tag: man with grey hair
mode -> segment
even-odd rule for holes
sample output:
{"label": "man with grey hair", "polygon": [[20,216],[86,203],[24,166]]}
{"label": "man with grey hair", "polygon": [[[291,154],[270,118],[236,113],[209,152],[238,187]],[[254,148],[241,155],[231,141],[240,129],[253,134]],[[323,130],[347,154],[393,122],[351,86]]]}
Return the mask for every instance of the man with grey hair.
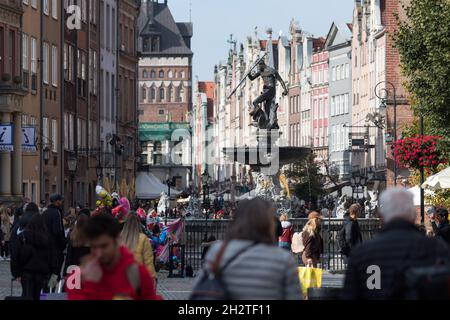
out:
{"label": "man with grey hair", "polygon": [[383,224],[381,232],[372,239],[355,248],[350,255],[342,298],[354,300],[356,299],[373,300],[405,299],[406,289],[404,274],[406,270],[416,267],[429,267],[444,264],[449,266],[450,256],[449,247],[440,239],[427,237],[415,226],[416,213],[412,194],[405,189],[399,188],[393,188],[386,191],[381,195],[379,210]]}

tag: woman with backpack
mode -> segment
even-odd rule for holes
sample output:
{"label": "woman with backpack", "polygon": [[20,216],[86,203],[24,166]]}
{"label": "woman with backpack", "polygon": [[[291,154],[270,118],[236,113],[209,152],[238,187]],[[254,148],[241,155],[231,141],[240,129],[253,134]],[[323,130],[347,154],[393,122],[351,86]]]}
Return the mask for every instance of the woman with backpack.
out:
{"label": "woman with backpack", "polygon": [[275,232],[275,214],[276,210],[272,203],[260,198],[242,201],[236,211],[234,219],[230,223],[224,242],[218,242],[209,249],[205,259],[205,263],[194,284],[191,300],[296,300],[302,298],[296,263],[292,255],[285,250],[278,247]]}
{"label": "woman with backpack", "polygon": [[322,238],[320,234],[321,230],[321,224],[322,220],[321,215],[317,212],[311,212],[308,216],[308,221],[305,226],[303,230],[302,235],[303,244],[304,248],[302,256],[302,260],[305,266],[311,266],[315,268],[317,267],[320,260],[320,256],[323,251],[323,242]]}
{"label": "woman with backpack", "polygon": [[358,220],[362,208],[360,204],[352,204],[348,210],[348,213],[344,217],[344,222],[342,227],[337,236],[338,242],[340,248],[340,252],[344,255],[346,261],[349,256],[350,256],[351,252],[354,247],[362,242],[362,237],[360,228],[357,218]]}
{"label": "woman with backpack", "polygon": [[47,281],[51,274],[59,274],[58,268],[50,236],[47,230],[43,216],[38,213],[34,213],[23,231],[17,236],[15,250],[14,248],[11,264],[11,268],[13,276],[21,281],[22,287],[22,297],[34,300],[40,300],[40,295],[43,288],[47,285]]}

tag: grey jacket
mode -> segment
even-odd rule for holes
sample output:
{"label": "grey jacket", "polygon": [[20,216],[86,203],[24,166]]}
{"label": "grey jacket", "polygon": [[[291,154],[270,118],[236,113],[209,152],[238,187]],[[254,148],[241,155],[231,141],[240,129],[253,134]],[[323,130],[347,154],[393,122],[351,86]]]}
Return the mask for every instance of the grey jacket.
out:
{"label": "grey jacket", "polygon": [[[274,245],[257,244],[247,250],[240,255],[223,271],[222,278],[228,289],[233,300],[297,300],[302,299],[302,295],[298,276],[297,265],[292,255],[285,250]],[[251,245],[252,241],[236,240],[232,240],[226,249],[221,261],[220,266],[222,266],[232,257],[238,252]],[[213,262],[223,243],[219,242],[211,247],[206,256],[204,268],[210,271]],[[194,288],[203,275],[203,271],[201,271],[194,282]]]}

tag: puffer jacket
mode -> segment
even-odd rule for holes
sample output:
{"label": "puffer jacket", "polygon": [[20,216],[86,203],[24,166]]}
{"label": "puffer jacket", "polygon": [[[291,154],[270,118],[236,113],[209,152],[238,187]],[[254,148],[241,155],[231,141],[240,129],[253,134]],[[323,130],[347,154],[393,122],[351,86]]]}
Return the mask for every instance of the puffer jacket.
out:
{"label": "puffer jacket", "polygon": [[149,239],[145,235],[141,233],[139,236],[138,243],[133,253],[135,260],[139,263],[143,264],[146,268],[152,277],[156,280],[157,276],[154,264],[153,249]]}
{"label": "puffer jacket", "polygon": [[[222,273],[222,279],[228,290],[233,300],[297,300],[302,299],[300,284],[298,277],[297,264],[291,254],[285,250],[274,245],[262,244],[257,244],[247,240],[231,240],[228,244],[221,259],[219,268],[223,267],[231,259],[238,253],[243,252],[232,261]],[[193,289],[201,281],[206,270],[209,274],[217,256],[224,242],[216,242],[208,251],[205,260],[204,268],[198,275],[193,285]]]}

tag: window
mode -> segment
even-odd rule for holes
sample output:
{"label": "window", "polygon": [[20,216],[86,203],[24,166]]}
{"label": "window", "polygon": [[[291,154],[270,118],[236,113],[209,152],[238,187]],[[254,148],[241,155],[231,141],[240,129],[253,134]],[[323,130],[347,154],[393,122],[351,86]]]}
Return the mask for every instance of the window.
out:
{"label": "window", "polygon": [[[108,3],[106,6],[106,30],[111,30],[111,19],[110,15],[111,15],[110,5]],[[111,36],[111,32],[105,32],[106,38],[106,47],[109,52],[110,49],[110,44]]]}
{"label": "window", "polygon": [[160,114],[158,115],[164,115],[165,114],[165,110],[164,109],[160,109],[158,113]]}
{"label": "window", "polygon": [[69,146],[68,144],[69,150],[74,150],[74,118],[72,114],[69,114]]}
{"label": "window", "polygon": [[161,70],[159,72],[159,78],[164,78],[164,72],[165,71]]}
{"label": "window", "polygon": [[56,119],[52,119],[52,150],[55,154],[57,152],[58,148],[57,146],[58,142],[58,132],[57,121]]}
{"label": "window", "polygon": [[331,100],[331,116],[335,116],[335,96],[333,96]]}
{"label": "window", "polygon": [[66,150],[69,149],[69,131],[68,114],[66,113],[64,113],[64,147]]}
{"label": "window", "polygon": [[324,118],[323,102],[323,101],[321,98],[319,101],[319,117],[320,119]]}
{"label": "window", "polygon": [[147,98],[147,91],[146,87],[142,87],[141,90],[141,101],[144,102]]}
{"label": "window", "polygon": [[349,94],[345,94],[345,100],[344,109],[344,113],[349,113]]}
{"label": "window", "polygon": [[148,78],[148,74],[147,70],[144,70],[143,73],[143,78],[146,78],[144,79]]}
{"label": "window", "polygon": [[336,80],[339,81],[340,79],[341,72],[340,71],[340,65],[336,67]]}
{"label": "window", "polygon": [[152,88],[151,91],[151,99],[154,100],[156,99],[156,92],[155,88]]}
{"label": "window", "polygon": [[112,28],[111,26],[112,41],[111,45],[113,53],[114,52],[116,51],[116,35],[115,37],[116,31],[115,32],[116,26],[116,13],[115,8],[112,8],[111,20]]}
{"label": "window", "polygon": [[48,145],[50,141],[49,140],[49,122],[47,117],[43,117],[43,125],[42,129],[43,133],[43,137],[42,137],[44,145]]}
{"label": "window", "polygon": [[22,60],[23,68],[24,70],[28,70],[28,36],[25,34],[23,34],[22,41],[22,48],[23,46],[22,53]]}
{"label": "window", "polygon": [[150,78],[154,79],[155,77],[156,79],[156,73],[153,69],[151,72]]}
{"label": "window", "polygon": [[43,44],[43,65],[42,63],[43,71],[43,82],[46,84],[50,83],[49,82],[49,46],[45,41]]}
{"label": "window", "polygon": [[90,22],[94,24],[94,26],[97,22],[96,18],[97,12],[96,3],[97,5],[97,0],[91,0],[88,2],[90,2],[89,6],[90,10]]}
{"label": "window", "polygon": [[167,102],[172,102],[173,88],[172,86],[169,86],[167,94]]}
{"label": "window", "polygon": [[28,36],[25,34],[23,34],[22,41],[22,56],[23,74],[22,79],[23,77],[23,87],[26,89],[30,88],[29,87],[29,71],[28,73],[29,67],[29,62],[28,64],[29,58],[28,53],[29,49],[28,42]]}
{"label": "window", "polygon": [[58,0],[52,0],[52,17],[57,20],[58,18]]}
{"label": "window", "polygon": [[346,72],[346,78],[350,78],[350,70],[349,63],[346,63],[346,69],[345,74]]}
{"label": "window", "polygon": [[83,147],[82,136],[82,128],[81,119],[79,118],[77,118],[77,146],[79,146]]}
{"label": "window", "polygon": [[43,0],[43,10],[45,15],[49,15],[49,0]]}
{"label": "window", "polygon": [[345,79],[345,67],[343,63],[341,66],[341,74],[340,79]]}
{"label": "window", "polygon": [[332,81],[336,81],[336,67],[332,67]]}
{"label": "window", "polygon": [[160,92],[159,93],[160,99],[161,101],[165,99],[165,92],[164,88],[160,88]]}
{"label": "window", "polygon": [[36,74],[37,70],[37,41],[36,39],[32,37],[31,40],[31,72],[34,74]]}
{"label": "window", "polygon": [[82,21],[86,23],[87,21],[87,1],[85,0],[81,0],[82,19]]}
{"label": "window", "polygon": [[58,79],[58,51],[56,46],[52,46],[52,85],[55,87],[57,87]]}

